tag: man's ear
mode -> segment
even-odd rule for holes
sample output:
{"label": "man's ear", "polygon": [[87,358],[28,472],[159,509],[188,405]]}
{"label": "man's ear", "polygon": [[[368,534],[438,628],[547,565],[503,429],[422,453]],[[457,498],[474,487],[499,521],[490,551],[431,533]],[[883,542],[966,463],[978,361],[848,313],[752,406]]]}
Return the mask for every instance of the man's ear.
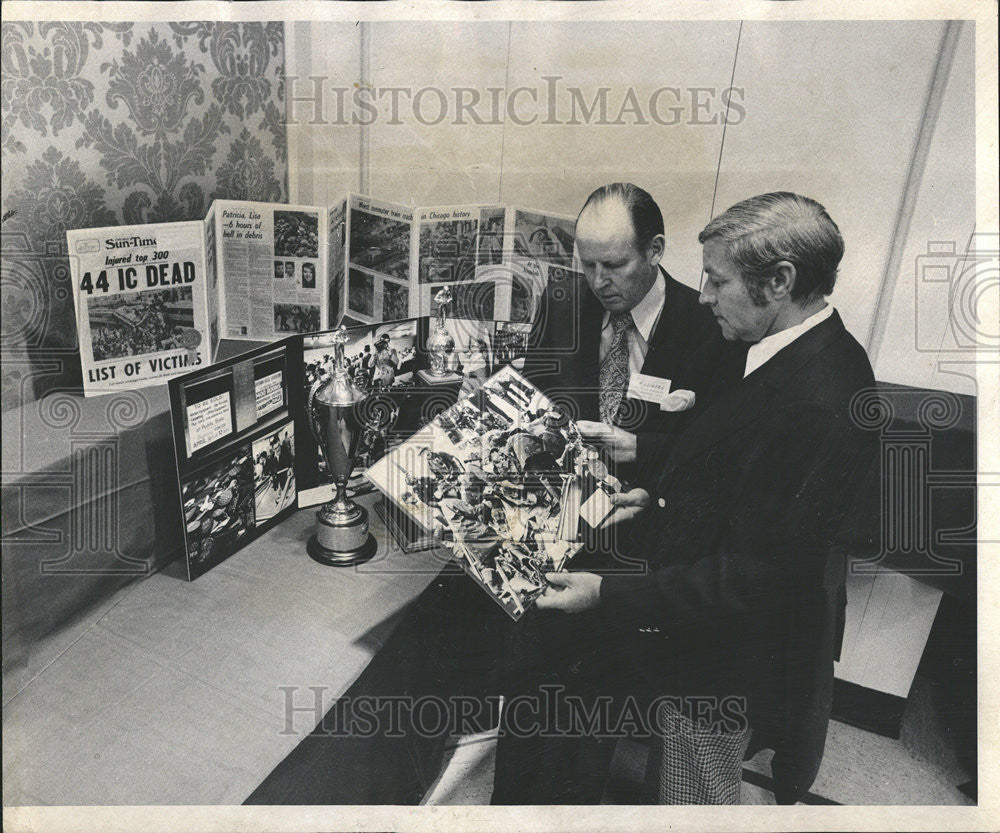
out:
{"label": "man's ear", "polygon": [[661,234],[657,234],[651,240],[647,248],[647,256],[652,266],[658,265],[665,250],[665,237]]}
{"label": "man's ear", "polygon": [[772,269],[772,273],[766,285],[766,289],[772,300],[782,300],[791,296],[797,277],[796,267],[790,261],[779,261]]}

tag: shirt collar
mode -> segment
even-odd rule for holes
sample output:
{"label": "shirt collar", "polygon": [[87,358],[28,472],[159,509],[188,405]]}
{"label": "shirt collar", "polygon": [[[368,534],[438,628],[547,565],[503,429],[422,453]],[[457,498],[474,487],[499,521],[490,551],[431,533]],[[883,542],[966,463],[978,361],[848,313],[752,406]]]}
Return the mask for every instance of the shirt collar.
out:
{"label": "shirt collar", "polygon": [[[648,341],[661,313],[665,300],[666,283],[661,270],[657,267],[656,277],[651,287],[643,297],[630,311],[634,325],[644,341]],[[608,326],[611,314],[605,311],[601,330]]]}
{"label": "shirt collar", "polygon": [[768,336],[750,347],[747,354],[744,378],[763,365],[781,350],[796,340],[809,330],[821,323],[833,314],[835,308],[828,304],[820,310],[807,318],[799,324]]}

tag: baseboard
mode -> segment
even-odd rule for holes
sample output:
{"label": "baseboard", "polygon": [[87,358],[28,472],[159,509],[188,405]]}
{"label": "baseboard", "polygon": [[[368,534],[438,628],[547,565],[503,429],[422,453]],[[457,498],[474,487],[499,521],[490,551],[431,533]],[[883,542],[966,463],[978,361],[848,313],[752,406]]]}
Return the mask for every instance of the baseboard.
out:
{"label": "baseboard", "polygon": [[834,678],[832,719],[863,730],[894,739],[900,739],[901,723],[907,699]]}

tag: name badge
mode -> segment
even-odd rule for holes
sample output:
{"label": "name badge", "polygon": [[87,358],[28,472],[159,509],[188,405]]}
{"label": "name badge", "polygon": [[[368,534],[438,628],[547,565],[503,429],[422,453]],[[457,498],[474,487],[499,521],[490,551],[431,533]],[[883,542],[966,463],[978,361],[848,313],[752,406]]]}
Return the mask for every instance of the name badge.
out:
{"label": "name badge", "polygon": [[634,372],[630,377],[627,393],[628,398],[644,400],[658,405],[669,392],[672,380]]}

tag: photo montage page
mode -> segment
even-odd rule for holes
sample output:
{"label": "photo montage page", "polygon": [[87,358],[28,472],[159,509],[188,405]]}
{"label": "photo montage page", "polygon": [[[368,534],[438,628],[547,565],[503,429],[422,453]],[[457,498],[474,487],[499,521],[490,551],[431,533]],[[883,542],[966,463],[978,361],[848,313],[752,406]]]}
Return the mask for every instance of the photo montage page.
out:
{"label": "photo montage page", "polygon": [[297,491],[295,467],[297,437],[291,408],[289,364],[293,359],[295,340],[289,339],[250,352],[169,382],[174,444],[184,528],[188,580],[195,579],[237,551],[295,509]]}
{"label": "photo montage page", "polygon": [[[593,450],[585,446],[575,424],[545,396],[509,366],[490,377],[478,391],[460,400],[370,466],[365,475],[411,519],[440,539],[464,569],[515,620],[525,613],[547,586],[545,572],[561,570],[581,546],[577,530],[582,508],[596,493],[621,488],[619,483],[611,482]],[[592,518],[595,525],[604,518]]]}
{"label": "photo montage page", "polygon": [[[345,312],[347,325],[406,319],[418,315],[411,307],[411,279],[410,271],[413,210],[405,206],[373,200],[367,197],[352,195],[348,204],[346,237],[347,243],[347,286]],[[333,273],[331,284],[344,280]],[[331,251],[331,257],[343,256],[341,251]],[[338,267],[331,262],[334,273]],[[336,208],[331,214],[340,213]]]}
{"label": "photo montage page", "polygon": [[533,320],[541,294],[550,280],[559,280],[572,268],[575,221],[568,217],[501,206],[471,206],[418,209],[417,280],[420,294],[419,303],[423,315],[434,315],[434,296],[446,285],[450,287],[453,298],[450,317],[461,320],[502,321],[527,325]]}

